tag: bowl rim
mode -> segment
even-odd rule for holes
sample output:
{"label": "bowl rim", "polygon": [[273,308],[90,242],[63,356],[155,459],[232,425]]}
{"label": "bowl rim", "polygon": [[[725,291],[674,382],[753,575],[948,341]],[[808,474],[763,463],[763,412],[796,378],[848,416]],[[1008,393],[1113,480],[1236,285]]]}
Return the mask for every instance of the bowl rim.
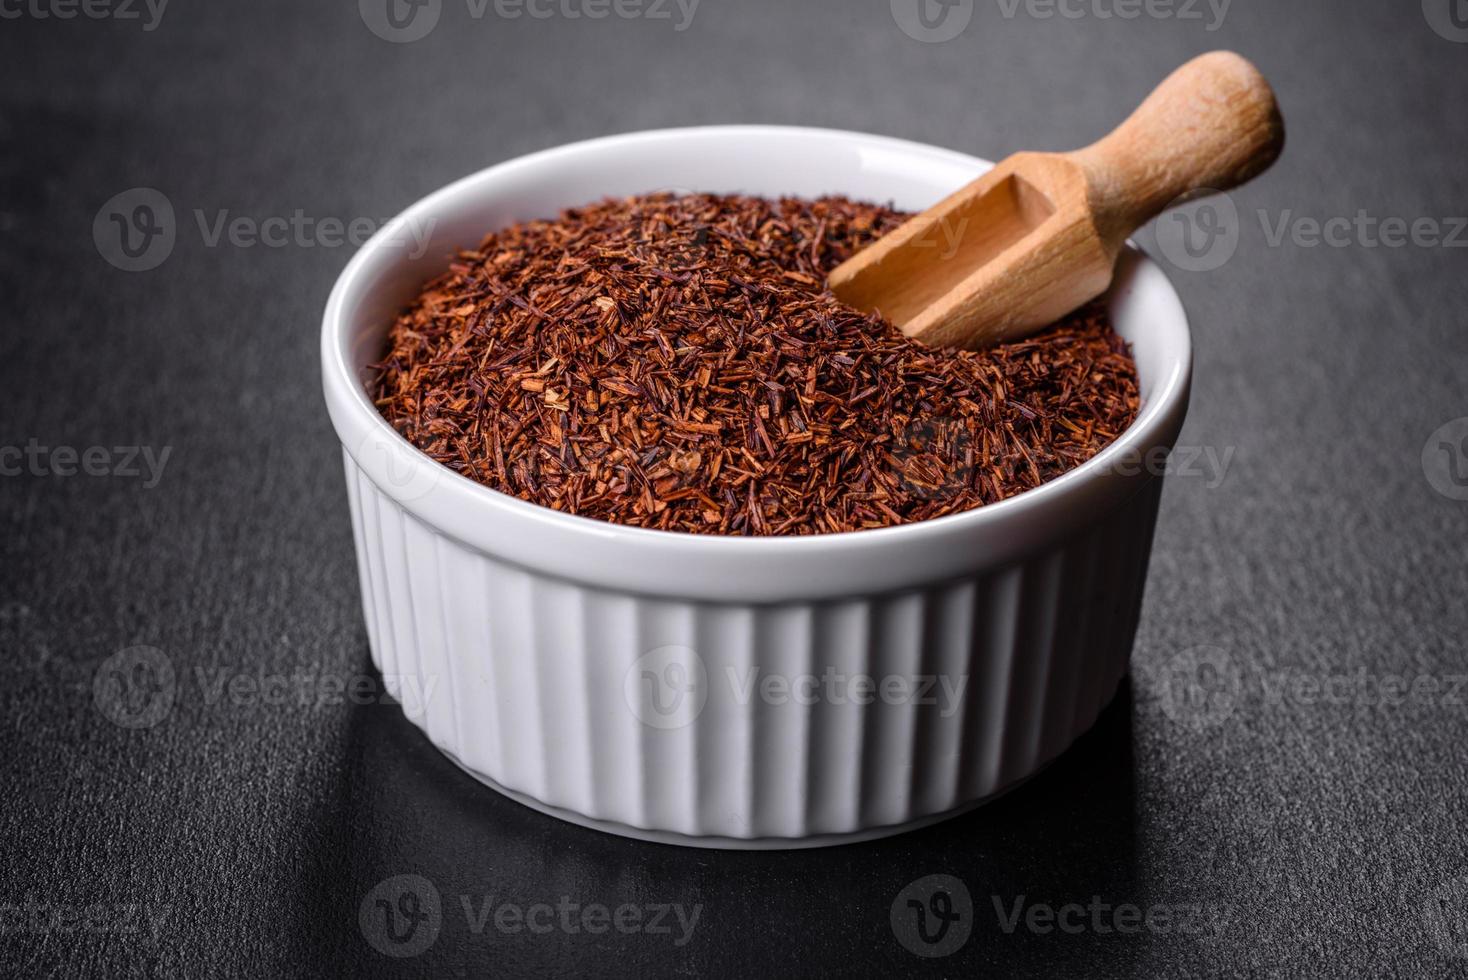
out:
{"label": "bowl rim", "polygon": [[[352,330],[346,316],[349,301],[368,287],[364,279],[403,230],[454,210],[457,201],[484,191],[487,186],[559,158],[688,139],[726,138],[743,141],[791,137],[834,140],[982,171],[994,166],[991,161],[949,149],[893,137],[828,128],[774,125],[717,125],[644,130],[573,142],[519,156],[469,174],[421,198],[385,224],[351,257],[333,286],[323,314],[321,343],[323,381],[328,408],[345,450],[367,470],[373,469],[353,451],[363,440],[350,438],[347,427],[390,444],[416,467],[433,467],[435,488],[450,490],[453,506],[476,507],[488,522],[516,520],[569,535],[655,548],[661,558],[708,556],[776,558],[821,552],[832,558],[892,546],[923,546],[957,534],[1001,533],[1015,522],[1043,516],[1105,477],[1115,477],[1119,461],[1175,439],[1190,392],[1192,351],[1188,319],[1176,291],[1158,266],[1128,241],[1116,281],[1134,283],[1142,290],[1164,290],[1163,302],[1175,308],[1165,369],[1131,425],[1110,445],[1083,464],[1043,484],[1001,501],[938,518],[888,527],[806,535],[732,536],[641,528],[565,513],[509,495],[467,478],[427,456],[400,435],[375,408],[351,359]],[[493,534],[475,534],[468,520],[459,520],[454,533],[484,551],[495,552]],[[394,498],[431,525],[442,526],[422,501]],[[1075,500],[1089,509],[1094,501]]]}

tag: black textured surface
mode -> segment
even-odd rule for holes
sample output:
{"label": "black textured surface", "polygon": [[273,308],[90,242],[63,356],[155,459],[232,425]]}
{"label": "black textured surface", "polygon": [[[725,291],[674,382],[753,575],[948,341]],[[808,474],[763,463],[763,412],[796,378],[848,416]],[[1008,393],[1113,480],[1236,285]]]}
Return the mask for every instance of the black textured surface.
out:
{"label": "black textured surface", "polygon": [[[1459,1],[1235,0],[1218,29],[1206,3],[1154,7],[1202,17],[1103,18],[1126,0],[1070,2],[1081,17],[1037,18],[1004,0],[980,0],[957,40],[921,44],[900,30],[886,0],[768,3],[704,0],[685,31],[668,19],[472,18],[464,0],[443,0],[439,27],[415,44],[374,37],[352,1],[175,3],[150,32],[140,20],[37,17],[55,7],[6,5],[0,23],[1,445],[172,447],[160,479],[78,475],[0,476],[0,693],[5,733],[0,759],[0,971],[8,975],[731,975],[935,973],[990,976],[1462,975],[1468,956],[1468,760],[1464,750],[1468,504],[1433,489],[1422,456],[1454,461],[1431,434],[1468,412],[1468,250],[1441,246],[1373,247],[1355,232],[1343,248],[1269,239],[1280,217],[1450,218],[1468,213],[1468,48],[1433,31]],[[524,152],[606,132],[723,121],[802,123],[885,132],[995,157],[1015,148],[1068,148],[1099,135],[1178,62],[1215,46],[1243,50],[1275,81],[1292,133],[1275,172],[1233,197],[1242,221],[1238,253],[1210,273],[1173,272],[1197,328],[1197,385],[1183,445],[1232,454],[1222,477],[1179,474],[1166,491],[1132,681],[1092,735],[1034,783],[968,818],[886,842],[792,855],[704,853],[635,843],[552,822],[480,788],[437,754],[393,707],[330,698],[330,684],[370,674],[337,445],[318,394],[318,313],[349,248],[210,245],[195,216],[383,218],[454,177]],[[678,934],[472,931],[461,902],[701,905],[690,940]],[[888,909],[904,885],[930,873],[960,877],[973,897],[973,935],[949,958],[920,960],[895,940]],[[109,197],[137,186],[161,190],[178,215],[175,249],[151,272],[121,272],[94,245],[93,220]],[[381,880],[424,875],[443,897],[441,933],[421,956],[387,959],[358,928],[358,905]],[[152,727],[119,727],[97,708],[93,680],[108,657],[140,644],[160,649],[177,674],[173,707]],[[1078,933],[1000,927],[994,897],[1006,908],[1079,902],[1211,914],[1198,928],[1102,933],[1088,911]],[[295,677],[334,704],[268,704],[212,686],[221,678]],[[1406,703],[1369,703],[1391,677],[1429,678]],[[1192,670],[1216,692],[1202,705],[1175,698]]]}

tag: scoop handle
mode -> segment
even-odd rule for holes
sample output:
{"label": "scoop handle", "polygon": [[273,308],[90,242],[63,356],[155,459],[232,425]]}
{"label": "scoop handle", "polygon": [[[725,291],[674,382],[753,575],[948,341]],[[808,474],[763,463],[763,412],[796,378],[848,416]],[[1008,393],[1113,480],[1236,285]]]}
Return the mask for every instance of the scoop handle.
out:
{"label": "scoop handle", "polygon": [[1215,51],[1191,60],[1163,81],[1127,120],[1095,144],[1068,155],[1087,171],[1094,216],[1102,237],[1117,242],[1154,218],[1176,200],[1205,191],[1226,191],[1255,177],[1274,163],[1284,147],[1284,125],[1272,88],[1251,62],[1231,51]]}

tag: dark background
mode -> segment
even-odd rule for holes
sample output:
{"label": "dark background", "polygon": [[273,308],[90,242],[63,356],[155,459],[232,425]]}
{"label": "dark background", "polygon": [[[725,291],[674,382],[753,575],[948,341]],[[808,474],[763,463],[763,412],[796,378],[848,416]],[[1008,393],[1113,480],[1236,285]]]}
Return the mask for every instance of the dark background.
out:
{"label": "dark background", "polygon": [[[1303,218],[1450,219],[1468,214],[1468,47],[1435,30],[1458,0],[1234,0],[1220,24],[1207,4],[1124,21],[1114,0],[1072,0],[1073,19],[979,0],[962,35],[940,44],[910,38],[885,0],[702,2],[684,31],[674,19],[472,18],[466,0],[443,0],[438,27],[416,43],[389,43],[368,30],[355,2],[171,2],[159,21],[44,17],[47,0],[0,6],[0,447],[172,447],[160,478],[22,473],[0,477],[0,972],[9,975],[885,975],[925,972],[987,976],[1462,975],[1468,971],[1468,685],[1463,689],[1468,502],[1456,499],[1435,430],[1468,414],[1468,250],[1423,241],[1392,248],[1354,229],[1335,247],[1265,231]],[[1198,358],[1193,408],[1181,445],[1216,453],[1168,480],[1132,678],[1096,730],[1041,778],[972,816],[885,842],[794,854],[713,853],[637,843],[564,825],[495,796],[441,758],[391,704],[267,704],[218,680],[302,677],[307,694],[356,678],[373,690],[338,448],[318,391],[318,322],[330,285],[352,251],[308,236],[288,246],[209,244],[197,217],[385,219],[446,181],[525,152],[621,130],[718,122],[807,124],[888,133],[996,158],[1016,149],[1068,149],[1101,135],[1176,64],[1216,46],[1247,53],[1276,84],[1291,142],[1276,170],[1233,196],[1240,244],[1231,259],[1202,274],[1169,268],[1194,320]],[[472,932],[460,903],[701,904],[691,941],[672,935]],[[888,910],[903,886],[930,873],[959,877],[972,895],[973,935],[948,959],[920,960],[895,939]],[[440,937],[415,959],[384,958],[358,925],[359,904],[378,883],[402,873],[425,876],[443,897]],[[141,186],[162,192],[176,212],[174,249],[149,272],[116,269],[93,221],[115,195]],[[994,908],[1099,902],[1210,915],[1204,928],[1111,932],[1003,931]],[[175,671],[172,700],[142,728],[115,724],[94,683],[111,657],[143,645]],[[1419,681],[1418,696],[1395,704],[1393,678]]]}

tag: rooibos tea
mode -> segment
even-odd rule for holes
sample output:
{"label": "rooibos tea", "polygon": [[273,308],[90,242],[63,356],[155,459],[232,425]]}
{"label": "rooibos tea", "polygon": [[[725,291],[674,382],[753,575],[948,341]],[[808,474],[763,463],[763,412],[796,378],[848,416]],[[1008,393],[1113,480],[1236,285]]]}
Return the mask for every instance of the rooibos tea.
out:
{"label": "rooibos tea", "polygon": [[1094,456],[1133,421],[1139,404],[1135,365],[1099,306],[1090,307],[1033,337],[980,352],[934,350],[910,342],[880,318],[845,307],[825,289],[825,272],[903,221],[899,211],[836,197],[809,200],[699,194],[610,200],[494,232],[427,286],[395,323],[373,388],[379,410],[407,439],[435,460],[498,491],[565,512],[639,527],[725,535],[787,535],[849,531],[927,520],[998,501],[1050,480]]}

